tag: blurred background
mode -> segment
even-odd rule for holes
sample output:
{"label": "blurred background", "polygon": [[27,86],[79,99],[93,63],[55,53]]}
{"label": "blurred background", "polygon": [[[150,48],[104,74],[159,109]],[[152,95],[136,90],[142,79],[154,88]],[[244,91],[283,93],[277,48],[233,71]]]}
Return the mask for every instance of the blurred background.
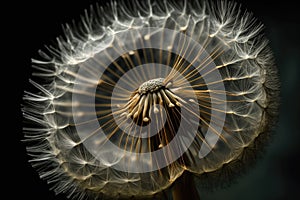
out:
{"label": "blurred background", "polygon": [[[254,167],[228,187],[211,192],[201,190],[202,200],[254,200],[269,200],[300,199],[300,194],[296,192],[300,187],[300,132],[298,127],[300,120],[300,26],[300,11],[295,2],[288,0],[283,1],[245,0],[235,0],[241,3],[243,7],[252,12],[259,20],[265,24],[265,32],[275,56],[277,65],[279,69],[281,82],[281,104],[279,122],[276,128],[276,132],[262,159],[260,159]],[[19,66],[14,66],[18,84],[16,84],[17,105],[15,106],[17,118],[16,133],[12,136],[14,143],[15,154],[14,159],[18,170],[13,172],[9,177],[10,184],[5,185],[14,192],[21,194],[23,199],[42,200],[67,199],[62,195],[55,196],[53,191],[49,191],[49,186],[43,181],[39,179],[38,175],[28,163],[24,144],[19,140],[23,139],[20,107],[22,94],[31,72],[30,63],[31,58],[37,57],[37,51],[45,44],[51,44],[58,35],[62,34],[61,25],[74,19],[79,19],[78,14],[82,14],[84,9],[91,4],[105,1],[87,0],[83,1],[59,0],[33,1],[23,3],[15,2],[14,9],[6,16],[12,20],[7,32],[17,44],[9,53],[15,56],[11,62]]]}

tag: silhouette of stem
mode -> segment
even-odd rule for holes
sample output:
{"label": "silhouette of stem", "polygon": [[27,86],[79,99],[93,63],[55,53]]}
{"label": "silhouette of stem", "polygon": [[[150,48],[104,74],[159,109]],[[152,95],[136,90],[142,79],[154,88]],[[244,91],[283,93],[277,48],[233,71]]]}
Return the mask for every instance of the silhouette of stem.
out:
{"label": "silhouette of stem", "polygon": [[173,200],[184,200],[188,199],[195,200],[200,200],[200,197],[195,186],[195,183],[191,173],[187,172],[184,172],[180,178],[176,181],[172,191]]}

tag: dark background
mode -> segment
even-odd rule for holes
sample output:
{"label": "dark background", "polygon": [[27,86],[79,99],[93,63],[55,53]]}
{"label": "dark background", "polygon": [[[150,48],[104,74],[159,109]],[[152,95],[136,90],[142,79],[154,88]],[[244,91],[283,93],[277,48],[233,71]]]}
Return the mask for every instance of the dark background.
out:
{"label": "dark background", "polygon": [[[276,133],[263,158],[245,175],[239,178],[237,182],[229,187],[212,192],[200,192],[203,200],[238,200],[242,199],[249,200],[270,200],[299,199],[300,194],[296,191],[300,189],[300,167],[298,163],[300,159],[300,132],[298,128],[300,109],[300,18],[298,6],[292,1],[237,0],[248,10],[253,12],[256,17],[265,24],[265,32],[270,41],[270,45],[274,52],[280,73],[281,85],[281,100],[280,117]],[[11,1],[12,5],[2,7],[3,11],[8,10],[3,19],[7,24],[4,32],[8,35],[2,39],[14,42],[9,45],[8,51],[9,61],[6,67],[12,69],[13,78],[7,77],[15,84],[8,90],[15,91],[17,103],[14,107],[16,115],[12,119],[17,119],[13,126],[8,126],[17,132],[9,133],[12,138],[14,151],[10,152],[6,150],[3,154],[9,157],[9,162],[1,162],[8,168],[3,175],[7,178],[3,195],[20,195],[21,199],[41,200],[67,199],[62,195],[55,196],[53,191],[49,191],[49,186],[43,181],[39,179],[38,175],[28,163],[24,144],[19,140],[23,139],[20,107],[23,90],[27,87],[31,71],[29,59],[37,57],[37,51],[46,44],[50,44],[58,36],[62,34],[61,25],[74,19],[79,19],[79,14],[92,3],[98,1],[86,0],[77,1],[63,0],[52,0],[50,1]]]}

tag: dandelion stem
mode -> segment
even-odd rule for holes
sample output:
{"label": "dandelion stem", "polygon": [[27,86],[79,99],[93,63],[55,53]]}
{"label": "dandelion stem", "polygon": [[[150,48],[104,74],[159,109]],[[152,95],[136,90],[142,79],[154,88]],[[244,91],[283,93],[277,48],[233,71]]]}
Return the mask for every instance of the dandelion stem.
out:
{"label": "dandelion stem", "polygon": [[196,200],[200,200],[200,197],[195,186],[194,180],[191,173],[186,171],[187,172],[184,172],[180,178],[176,181],[172,191],[173,200],[182,200],[189,199]]}

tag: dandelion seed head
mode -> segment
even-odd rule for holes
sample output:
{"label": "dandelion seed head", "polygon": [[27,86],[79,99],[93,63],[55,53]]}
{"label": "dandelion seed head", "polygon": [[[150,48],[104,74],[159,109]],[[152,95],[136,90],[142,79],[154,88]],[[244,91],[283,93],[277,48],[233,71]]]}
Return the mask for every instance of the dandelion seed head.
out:
{"label": "dandelion seed head", "polygon": [[233,2],[220,1],[215,3],[202,0],[192,1],[153,0],[141,1],[132,1],[115,1],[104,7],[97,5],[84,12],[81,23],[64,26],[64,37],[57,37],[57,47],[49,47],[44,51],[40,51],[41,59],[33,59],[34,75],[38,79],[29,81],[39,92],[25,92],[24,97],[23,115],[28,125],[24,130],[26,140],[28,144],[27,151],[32,157],[32,165],[38,169],[41,177],[53,185],[53,190],[57,193],[65,193],[74,199],[148,197],[156,195],[169,188],[186,170],[198,176],[219,172],[227,165],[231,171],[236,171],[235,164],[247,160],[251,148],[264,141],[275,122],[278,108],[279,85],[277,72],[268,43],[261,32],[263,26],[250,13],[242,11],[241,7]]}

